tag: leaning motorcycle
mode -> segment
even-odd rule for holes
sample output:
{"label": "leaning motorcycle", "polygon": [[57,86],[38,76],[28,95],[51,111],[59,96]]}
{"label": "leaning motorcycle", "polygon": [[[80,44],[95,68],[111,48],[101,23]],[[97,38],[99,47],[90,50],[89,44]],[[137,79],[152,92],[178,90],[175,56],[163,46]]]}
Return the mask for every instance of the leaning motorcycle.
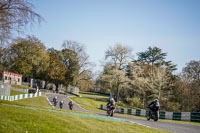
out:
{"label": "leaning motorcycle", "polygon": [[60,102],[60,109],[64,108],[63,107],[63,104],[64,103]]}
{"label": "leaning motorcycle", "polygon": [[107,116],[111,116],[112,117],[114,113],[116,106],[114,105],[110,106],[109,104],[107,107]]}
{"label": "leaning motorcycle", "polygon": [[69,102],[68,106],[69,104],[69,109],[72,110],[73,109],[73,105],[75,105],[71,102]]}
{"label": "leaning motorcycle", "polygon": [[159,110],[157,111],[152,111],[150,108],[148,112],[147,110],[147,114],[146,117],[147,115],[147,120],[153,119],[154,121],[158,121],[159,115]]}
{"label": "leaning motorcycle", "polygon": [[55,98],[54,102],[54,106],[58,105],[57,104],[57,100]]}

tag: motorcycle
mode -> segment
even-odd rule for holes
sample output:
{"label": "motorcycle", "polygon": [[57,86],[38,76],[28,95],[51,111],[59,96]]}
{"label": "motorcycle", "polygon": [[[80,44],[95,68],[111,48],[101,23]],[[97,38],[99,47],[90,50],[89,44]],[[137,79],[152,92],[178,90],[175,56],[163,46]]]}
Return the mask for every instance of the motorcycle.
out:
{"label": "motorcycle", "polygon": [[52,101],[54,102],[54,106],[58,105],[57,104],[57,100],[55,99]]}
{"label": "motorcycle", "polygon": [[69,105],[69,109],[72,110],[73,108],[73,103],[70,101],[68,105]]}
{"label": "motorcycle", "polygon": [[107,116],[111,116],[111,117],[114,115],[115,107],[116,109],[115,105],[110,106],[112,105],[108,105],[107,108]]}
{"label": "motorcycle", "polygon": [[64,104],[61,100],[60,105],[60,109],[64,108],[63,107],[63,103]]}
{"label": "motorcycle", "polygon": [[153,119],[154,121],[158,121],[159,115],[159,110],[157,111],[152,111],[150,108],[148,112],[147,110],[147,120]]}

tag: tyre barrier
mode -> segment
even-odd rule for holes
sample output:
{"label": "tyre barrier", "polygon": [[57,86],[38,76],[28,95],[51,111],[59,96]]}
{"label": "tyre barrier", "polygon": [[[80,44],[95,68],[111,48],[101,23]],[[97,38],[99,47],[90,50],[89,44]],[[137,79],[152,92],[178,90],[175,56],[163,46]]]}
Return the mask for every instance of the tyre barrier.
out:
{"label": "tyre barrier", "polygon": [[12,96],[0,96],[0,100],[4,100],[13,101],[21,99],[30,98],[41,96],[41,92],[37,92],[35,93],[23,94]]}
{"label": "tyre barrier", "polygon": [[[159,118],[160,119],[174,120],[183,121],[200,122],[200,112],[159,112],[160,115]],[[146,117],[147,111],[143,109],[129,109],[117,107],[115,111],[115,112],[123,114],[127,114],[131,115],[140,116]],[[105,106],[101,104],[99,109],[106,110],[106,106]]]}

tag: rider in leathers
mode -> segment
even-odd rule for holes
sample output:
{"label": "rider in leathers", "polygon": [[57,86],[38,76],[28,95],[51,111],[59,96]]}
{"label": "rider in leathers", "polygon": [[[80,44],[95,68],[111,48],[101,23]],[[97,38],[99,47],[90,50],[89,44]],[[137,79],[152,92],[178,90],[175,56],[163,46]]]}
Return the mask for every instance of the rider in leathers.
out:
{"label": "rider in leathers", "polygon": [[116,104],[114,99],[112,97],[107,104],[107,114],[110,110],[115,109]]}
{"label": "rider in leathers", "polygon": [[156,99],[148,105],[148,107],[150,110],[150,112],[148,113],[156,112],[160,109],[160,105],[158,99]]}

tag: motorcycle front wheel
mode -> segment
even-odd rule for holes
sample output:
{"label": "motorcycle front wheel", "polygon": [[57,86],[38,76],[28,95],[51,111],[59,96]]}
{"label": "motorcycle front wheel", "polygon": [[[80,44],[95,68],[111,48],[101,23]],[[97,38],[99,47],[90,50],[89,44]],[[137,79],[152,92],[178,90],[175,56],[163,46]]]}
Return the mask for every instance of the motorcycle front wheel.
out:
{"label": "motorcycle front wheel", "polygon": [[115,111],[111,110],[111,115],[109,116],[113,116],[114,112]]}
{"label": "motorcycle front wheel", "polygon": [[146,117],[149,122],[150,119],[150,112],[147,112]]}
{"label": "motorcycle front wheel", "polygon": [[158,121],[158,113],[156,112],[154,116],[154,121]]}

